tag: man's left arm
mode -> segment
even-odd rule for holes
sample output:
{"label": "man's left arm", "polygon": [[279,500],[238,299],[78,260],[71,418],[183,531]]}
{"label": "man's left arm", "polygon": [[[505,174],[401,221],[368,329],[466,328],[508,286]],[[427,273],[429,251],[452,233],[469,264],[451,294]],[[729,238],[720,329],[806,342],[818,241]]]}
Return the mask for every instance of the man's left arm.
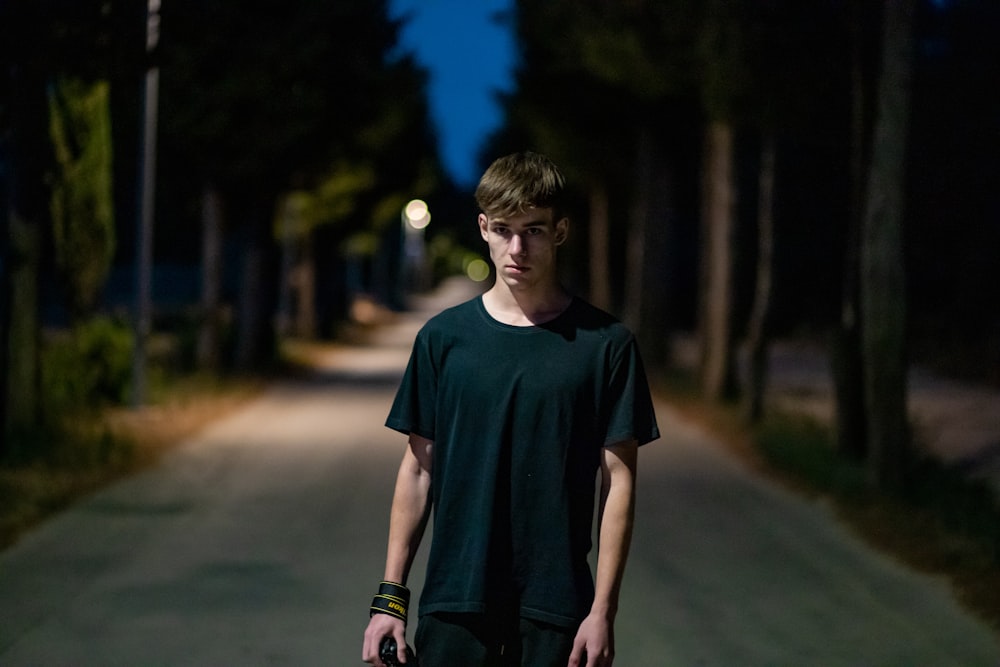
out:
{"label": "man's left arm", "polygon": [[614,657],[614,622],[618,607],[618,600],[633,529],[637,459],[637,444],[635,439],[602,448],[598,557],[594,601],[590,612],[580,625],[569,661],[569,667],[611,667]]}

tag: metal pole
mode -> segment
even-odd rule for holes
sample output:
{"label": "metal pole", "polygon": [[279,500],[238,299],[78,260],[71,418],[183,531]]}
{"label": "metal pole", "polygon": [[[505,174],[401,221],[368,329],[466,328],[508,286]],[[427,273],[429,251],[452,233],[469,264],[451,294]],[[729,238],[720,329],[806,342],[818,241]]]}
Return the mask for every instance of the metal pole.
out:
{"label": "metal pole", "polygon": [[153,54],[158,44],[161,0],[148,0],[147,9],[146,54],[148,62],[145,78],[143,100],[143,130],[141,144],[141,172],[139,182],[140,215],[138,223],[136,247],[136,292],[134,326],[133,375],[133,408],[141,407],[146,401],[146,345],[151,331],[152,307],[151,293],[153,246],[153,226],[155,191],[156,143],[159,71],[153,60]]}

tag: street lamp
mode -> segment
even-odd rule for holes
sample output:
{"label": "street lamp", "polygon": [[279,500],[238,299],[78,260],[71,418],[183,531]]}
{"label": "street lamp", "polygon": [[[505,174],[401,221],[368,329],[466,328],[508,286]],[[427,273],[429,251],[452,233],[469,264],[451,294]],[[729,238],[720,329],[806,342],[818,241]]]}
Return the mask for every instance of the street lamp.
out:
{"label": "street lamp", "polygon": [[401,275],[403,279],[402,292],[421,291],[428,287],[427,283],[424,235],[432,217],[426,204],[423,200],[415,199],[407,203],[401,214],[401,224],[403,236],[403,251]]}
{"label": "street lamp", "polygon": [[427,205],[423,200],[415,199],[409,202],[404,209],[404,216],[407,223],[410,227],[416,230],[421,230],[427,227],[431,219],[431,216]]}
{"label": "street lamp", "polygon": [[138,408],[146,402],[146,345],[152,329],[152,286],[154,193],[156,160],[156,141],[158,110],[159,70],[156,63],[160,32],[160,18],[161,0],[148,0],[146,16],[146,71],[142,98],[143,114],[143,133],[141,139],[141,160],[139,180],[139,217],[137,222],[134,332],[132,406]]}

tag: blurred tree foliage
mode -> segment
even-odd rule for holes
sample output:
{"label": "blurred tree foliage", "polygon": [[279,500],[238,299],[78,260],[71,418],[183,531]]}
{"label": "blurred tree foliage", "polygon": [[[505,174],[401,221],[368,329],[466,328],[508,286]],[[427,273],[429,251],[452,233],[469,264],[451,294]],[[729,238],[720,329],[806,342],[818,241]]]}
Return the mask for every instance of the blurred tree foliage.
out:
{"label": "blurred tree foliage", "polygon": [[[95,83],[109,73],[111,1],[107,0],[82,0],[75,2],[40,0],[36,2],[0,1],[0,204],[0,218],[3,222],[0,244],[0,449],[7,449],[9,434],[37,428],[43,416],[39,388],[42,297],[46,294],[52,267],[51,180],[55,172],[55,158],[50,131],[47,93],[59,78]],[[87,146],[85,161],[94,160],[104,173],[76,175],[60,182],[68,187],[63,203],[74,198],[78,204],[68,207],[57,204],[75,224],[92,213],[78,203],[89,193],[107,193],[107,112],[99,112],[89,118],[97,123],[96,141],[84,140],[80,146]],[[107,251],[111,223],[104,194],[93,200],[98,211],[93,228],[104,240],[95,245],[103,256]],[[92,294],[101,287],[100,269],[96,270],[84,292]],[[99,267],[106,262],[102,257],[77,258]],[[71,142],[82,137],[73,133],[63,135]],[[94,248],[77,248],[77,252],[89,252]],[[71,149],[77,159],[82,154]]]}
{"label": "blurred tree foliage", "polygon": [[959,0],[950,2],[925,3],[919,7],[917,61],[914,80],[910,158],[908,162],[906,238],[912,350],[921,359],[934,360],[944,370],[1000,384],[1000,310],[990,304],[1000,303],[1000,264],[995,260],[1000,240],[1000,154],[1000,99],[986,93],[1000,78],[1000,42],[995,36],[1000,28],[1000,3],[983,0]]}
{"label": "blurred tree foliage", "polygon": [[[675,331],[695,328],[707,257],[698,259],[706,231],[698,225],[706,202],[701,179],[708,157],[701,140],[710,122],[725,119],[732,126],[732,301],[727,307],[735,340],[743,337],[756,287],[757,233],[759,169],[773,160],[773,286],[765,332],[826,337],[838,324],[843,309],[858,315],[858,227],[868,174],[885,3],[776,0],[753,2],[554,0],[544,3],[521,1],[508,17],[522,46],[515,90],[504,99],[508,122],[484,151],[484,162],[499,153],[529,148],[551,153],[580,188],[579,220],[587,231],[578,242],[591,264],[589,274],[580,269],[579,256],[571,256],[571,281],[628,318],[637,329],[656,371],[671,363],[662,341]],[[1000,269],[992,258],[998,243],[997,207],[998,103],[982,96],[999,74],[1000,44],[986,36],[1000,27],[997,5],[987,0],[920,1],[914,29],[915,73],[903,197],[901,204],[906,290],[909,356],[952,373],[996,381],[1000,346],[1000,311],[985,305],[1000,298]],[[863,397],[859,373],[849,378],[856,396]],[[634,303],[650,303],[637,317]]]}
{"label": "blurred tree foliage", "polygon": [[130,380],[133,333],[128,325],[99,315],[82,322],[50,341],[43,356],[42,375],[45,414],[53,416],[71,414],[106,405],[120,405],[127,400]]}
{"label": "blurred tree foliage", "polygon": [[88,83],[78,79],[58,79],[49,87],[49,108],[50,130],[57,168],[52,178],[52,196],[51,211],[53,220],[55,260],[60,272],[69,310],[74,321],[79,321],[93,312],[108,274],[115,247],[115,235],[112,184],[109,85],[107,81]]}
{"label": "blurred tree foliage", "polygon": [[[390,221],[376,217],[386,199],[398,201],[420,189],[425,194],[437,185],[440,173],[424,95],[425,75],[408,55],[397,52],[398,24],[389,19],[384,0],[343,3],[321,3],[299,0],[236,4],[224,1],[178,0],[163,4],[161,66],[162,190],[168,196],[160,214],[172,220],[164,229],[162,257],[190,252],[190,238],[197,238],[198,216],[191,210],[206,187],[219,192],[226,204],[228,237],[238,239],[243,248],[242,313],[259,313],[241,321],[241,365],[251,365],[269,357],[273,339],[270,315],[276,305],[278,279],[274,230],[281,196],[291,190],[312,193],[306,226],[297,231],[322,251],[315,259],[318,270],[337,273],[339,243],[352,233],[398,221],[398,208]],[[324,294],[328,302],[317,307],[336,313],[344,295]]]}
{"label": "blurred tree foliage", "polygon": [[[676,221],[692,203],[686,197],[691,175],[674,169],[674,165],[691,159],[698,149],[695,61],[695,37],[690,29],[695,20],[696,4],[679,2],[562,2],[519,2],[513,18],[523,51],[514,92],[505,98],[508,124],[486,150],[493,155],[530,146],[550,154],[580,187],[581,200],[575,220],[582,229],[568,256],[570,271],[582,263],[590,270],[571,273],[568,281],[590,291],[592,301],[604,308],[627,311],[628,320],[639,332],[651,360],[666,360],[666,346],[660,344],[666,318],[675,317],[675,297],[683,298],[678,279],[682,258],[665,254],[646,262],[635,254],[651,245],[669,254],[669,240],[680,231]],[[651,297],[672,305],[651,312],[644,305]],[[644,294],[643,286],[663,285],[656,295]],[[648,175],[654,171],[661,176],[655,183]],[[644,232],[658,226],[655,238]],[[572,251],[582,249],[585,262]]]}
{"label": "blurred tree foliage", "polygon": [[[0,422],[30,426],[42,417],[38,395],[41,313],[57,324],[64,309],[74,318],[109,305],[101,302],[109,257],[121,268],[132,267],[138,202],[136,196],[144,73],[152,66],[161,69],[155,261],[196,264],[207,219],[222,222],[217,254],[207,258],[229,289],[217,307],[239,306],[246,366],[266,359],[273,348],[272,316],[278,281],[275,220],[286,192],[299,192],[309,197],[308,225],[297,231],[298,241],[316,249],[312,256],[324,287],[310,306],[324,313],[328,326],[347,309],[341,251],[349,235],[366,230],[375,239],[392,241],[400,208],[409,196],[431,195],[443,183],[425,99],[426,74],[397,45],[399,23],[389,19],[384,0],[324,4],[303,0],[236,3],[221,1],[168,0],[162,3],[159,49],[145,53],[145,3],[131,0],[0,0],[0,198],[3,226],[0,242]],[[64,274],[70,306],[54,310],[49,301],[56,267]],[[117,297],[132,292],[129,285],[115,284]]]}
{"label": "blurred tree foliage", "polygon": [[[859,13],[848,0],[801,2],[732,2],[744,50],[734,111],[738,134],[740,226],[737,230],[737,324],[746,318],[753,255],[745,241],[753,238],[757,147],[764,127],[774,128],[778,147],[777,257],[778,278],[775,325],[783,333],[800,327],[822,332],[839,317],[842,256],[846,246],[850,202],[851,106],[860,100],[870,134],[881,29],[881,4],[864,2]],[[645,108],[654,149],[676,167],[674,185],[679,195],[672,213],[683,222],[677,239],[687,256],[698,234],[691,229],[697,214],[701,127],[706,116],[700,92],[706,79],[704,42],[699,38],[707,4],[687,1],[566,2],[520,3],[510,17],[522,47],[517,89],[505,100],[508,122],[483,155],[534,145],[561,160],[583,191],[591,189],[592,173],[611,190],[613,229],[622,230],[628,220],[639,111]],[[1000,7],[986,0],[918,2],[912,131],[908,151],[905,239],[914,352],[946,354],[939,343],[948,342],[950,368],[995,379],[996,359],[998,315],[982,305],[997,298],[996,264],[984,249],[998,246],[997,170],[1000,103],[981,94],[1000,73],[1000,43],[987,36],[1000,27]],[[661,294],[680,311],[674,321],[689,327],[693,314],[694,265],[682,259],[678,299],[667,298],[678,286],[665,283]],[[858,30],[861,88],[852,91],[852,34]],[[619,243],[609,260],[613,276],[623,276],[624,247]],[[617,283],[612,307],[621,308],[623,284]],[[977,352],[963,361],[963,348]]]}
{"label": "blurred tree foliage", "polygon": [[[706,119],[739,127],[734,144],[722,151],[740,150],[743,154],[736,166],[744,176],[753,163],[753,137],[764,124],[812,112],[814,121],[789,123],[782,135],[796,141],[800,127],[826,142],[830,102],[797,85],[828,74],[815,49],[816,23],[827,25],[826,17],[799,8],[800,3],[702,3],[683,0],[612,3],[595,0],[584,2],[519,3],[515,17],[523,51],[516,92],[507,99],[509,126],[495,140],[494,152],[528,144],[553,154],[589,194],[590,288],[599,303],[621,311],[638,332],[650,359],[657,364],[669,363],[669,329],[694,326],[698,311],[695,285],[706,262],[693,247],[708,240],[699,225],[703,206],[712,201],[719,212],[719,247],[731,249],[733,256],[718,264],[716,311],[724,315],[711,324],[718,337],[719,372],[712,395],[732,392],[732,337],[747,305],[736,298],[753,292],[737,278],[726,278],[731,264],[752,265],[752,255],[742,247],[748,232],[725,228],[754,205],[735,183],[720,182],[715,198],[703,196],[702,171],[709,162],[706,151],[716,145],[702,138],[731,136],[729,129],[709,134]],[[611,223],[595,215],[594,194],[610,203]],[[553,25],[560,25],[560,39],[552,38]],[[613,282],[605,291],[598,281],[602,278]],[[614,232],[593,233],[597,224]]]}

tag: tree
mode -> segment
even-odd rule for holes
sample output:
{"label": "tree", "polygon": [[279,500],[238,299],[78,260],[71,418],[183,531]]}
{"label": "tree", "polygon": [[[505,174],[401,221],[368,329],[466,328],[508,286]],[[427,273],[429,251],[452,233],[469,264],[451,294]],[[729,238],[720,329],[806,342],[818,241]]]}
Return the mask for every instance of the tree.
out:
{"label": "tree", "polygon": [[[635,114],[632,95],[622,86],[623,57],[638,45],[630,38],[622,7],[564,1],[547,3],[519,2],[516,27],[522,51],[521,64],[515,74],[517,92],[504,98],[508,117],[507,133],[517,136],[495,152],[522,150],[527,146],[548,154],[563,168],[571,182],[579,185],[587,214],[575,220],[583,228],[588,260],[587,284],[592,302],[600,307],[614,310],[617,290],[611,273],[613,201],[627,186],[627,178],[633,171],[635,144],[634,129],[629,121]],[[551,39],[550,25],[563,25],[564,38],[556,40]]]}
{"label": "tree", "polygon": [[735,230],[736,198],[734,125],[735,117],[734,103],[739,94],[741,75],[740,67],[742,48],[738,17],[729,3],[716,0],[707,4],[702,33],[702,93],[704,106],[708,119],[705,133],[702,202],[701,280],[699,314],[699,339],[701,346],[700,376],[702,393],[707,400],[716,401],[732,396],[737,392],[734,340],[734,259],[733,236]]}
{"label": "tree", "polygon": [[671,277],[676,263],[677,250],[673,246],[677,221],[677,187],[674,172],[675,167],[658,148],[649,131],[642,131],[638,138],[638,152],[635,163],[634,197],[632,201],[626,250],[626,263],[624,319],[637,335],[646,362],[653,369],[665,369],[670,365],[672,334],[670,327],[674,305]]}
{"label": "tree", "polygon": [[188,171],[202,201],[220,202],[228,220],[223,224],[243,248],[238,312],[237,363],[245,369],[269,360],[275,351],[273,318],[279,299],[279,262],[273,223],[282,197],[287,191],[317,188],[334,162],[370,163],[379,177],[350,219],[356,228],[375,222],[363,214],[374,212],[387,190],[412,185],[431,150],[425,108],[415,105],[411,90],[422,90],[423,78],[409,58],[390,58],[399,27],[388,19],[384,0],[349,3],[320,3],[298,0],[238,5],[222,1],[177,0],[163,7],[162,73],[163,83],[161,118],[164,136],[164,178],[182,180]]}
{"label": "tree", "polygon": [[39,391],[39,348],[40,342],[39,293],[38,289],[42,241],[45,237],[43,226],[46,220],[43,171],[47,162],[44,148],[44,113],[44,91],[29,68],[15,72],[13,90],[18,93],[12,106],[12,123],[8,156],[9,179],[6,189],[9,198],[5,213],[7,221],[2,262],[4,294],[0,298],[4,307],[0,321],[2,349],[0,355],[2,374],[0,402],[2,421],[0,425],[0,445],[11,433],[35,426],[40,418]]}
{"label": "tree", "polygon": [[[840,81],[834,74],[839,59],[829,56],[839,48],[839,8],[787,0],[746,4],[741,19],[744,83],[740,98],[740,124],[749,139],[743,143],[750,147],[742,161],[756,169],[756,191],[747,187],[747,202],[741,209],[748,222],[740,238],[745,249],[737,263],[747,266],[739,278],[754,287],[742,290],[742,297],[751,299],[745,335],[746,381],[742,397],[746,417],[753,423],[763,416],[769,369],[769,346],[776,327],[774,314],[784,306],[778,299],[782,290],[788,292],[792,282],[779,269],[779,249],[797,247],[788,227],[801,227],[801,212],[788,207],[790,187],[781,191],[791,171],[801,168],[801,157],[792,158],[792,147],[803,149],[817,161],[831,162],[829,146],[823,146],[824,129],[819,121],[823,118],[838,117],[838,107],[830,105],[830,96],[842,93],[828,83]],[[819,208],[815,194],[804,197],[812,208]],[[789,218],[789,226],[779,230],[783,217]]]}
{"label": "tree", "polygon": [[757,263],[754,298],[747,330],[748,374],[748,384],[744,397],[746,417],[752,422],[758,422],[763,415],[764,401],[768,363],[768,349],[770,318],[773,296],[775,235],[774,230],[774,200],[776,148],[774,134],[768,134],[763,139],[759,172],[757,225],[758,231]]}
{"label": "tree", "polygon": [[848,203],[845,225],[847,229],[842,274],[841,302],[837,322],[831,337],[830,358],[835,397],[836,442],[839,453],[855,461],[864,461],[868,451],[865,402],[864,362],[862,356],[860,286],[861,229],[863,223],[865,188],[868,169],[871,122],[868,67],[866,26],[876,22],[865,13],[871,11],[862,0],[851,0],[848,20],[850,24],[850,134],[848,143],[850,152]]}
{"label": "tree", "polygon": [[47,195],[44,176],[51,160],[47,134],[47,106],[45,92],[47,62],[44,51],[45,22],[40,8],[0,2],[0,44],[3,95],[0,99],[0,173],[4,203],[3,218],[7,222],[3,230],[0,261],[3,292],[0,296],[0,423],[0,450],[8,450],[12,433],[36,426],[41,414],[39,402],[39,347],[40,335],[38,289],[44,228],[47,221]]}
{"label": "tree", "polygon": [[1000,204],[994,194],[1000,190],[1000,100],[985,94],[1000,77],[1000,40],[993,39],[1000,25],[1000,4],[992,0],[939,1],[918,4],[916,57],[907,176],[906,258],[908,291],[907,316],[910,359],[953,376],[1000,387],[1000,310],[992,306],[1000,300],[1000,264],[993,249],[1000,247]]}
{"label": "tree", "polygon": [[212,372],[219,370],[221,363],[220,346],[223,326],[221,309],[222,304],[223,232],[223,206],[219,192],[210,184],[206,183],[203,190],[200,203],[202,233],[201,240],[201,272],[200,317],[196,353],[196,361],[199,368]]}
{"label": "tree", "polygon": [[862,340],[869,451],[869,468],[872,479],[882,487],[899,488],[905,484],[909,460],[909,433],[907,411],[905,332],[905,283],[902,246],[903,199],[906,149],[909,122],[913,56],[914,0],[885,0],[882,63],[878,89],[877,112],[862,232],[861,271]]}
{"label": "tree", "polygon": [[54,230],[55,260],[61,274],[68,309],[74,322],[79,322],[93,312],[107,277],[115,247],[114,207],[112,194],[111,143],[109,97],[109,84],[105,81],[88,83],[78,79],[59,79],[49,87],[49,102],[50,134],[55,152],[57,171],[53,178],[51,208]]}
{"label": "tree", "polygon": [[[517,150],[526,144],[549,154],[566,169],[571,182],[580,187],[585,215],[580,217],[587,244],[587,285],[591,301],[602,308],[619,311],[640,337],[650,369],[668,364],[672,312],[677,253],[670,248],[678,223],[677,173],[683,172],[682,137],[690,133],[693,44],[690,27],[695,4],[686,1],[654,2],[648,0],[628,3],[580,2],[519,3],[517,27],[523,49],[515,93],[506,98],[509,142],[497,151]],[[561,25],[562,38],[552,40],[551,25]]]}

